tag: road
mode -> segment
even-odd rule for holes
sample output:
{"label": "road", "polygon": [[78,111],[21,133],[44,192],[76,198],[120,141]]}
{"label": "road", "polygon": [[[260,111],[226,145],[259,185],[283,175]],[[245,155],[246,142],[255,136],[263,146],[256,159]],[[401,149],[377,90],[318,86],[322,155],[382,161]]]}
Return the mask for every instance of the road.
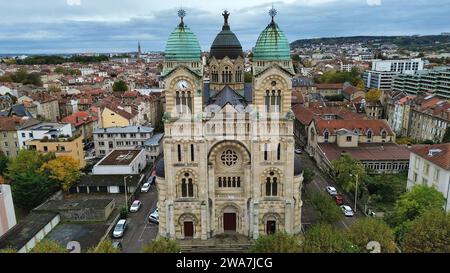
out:
{"label": "road", "polygon": [[[314,161],[309,156],[305,151],[301,156],[301,162],[303,169],[308,169],[312,170],[315,174],[313,181],[308,185],[306,187],[307,190],[316,190],[325,192],[325,188],[328,186],[334,186],[338,191],[344,198],[345,204],[350,206],[350,207],[354,208],[354,199],[349,196],[342,194],[343,192],[341,188],[336,185],[332,179],[323,174],[321,170],[317,167]],[[335,227],[344,229],[348,229],[353,224],[360,218],[365,217],[364,213],[358,209],[353,217],[346,217],[342,220],[334,224]],[[315,213],[312,206],[307,201],[301,214],[306,214],[301,221],[305,224],[313,224],[315,220],[313,214]]]}
{"label": "road", "polygon": [[148,193],[140,193],[136,199],[139,199],[142,203],[141,207],[139,211],[135,213],[129,213],[127,218],[128,222],[128,227],[122,240],[122,251],[125,253],[140,253],[142,249],[143,245],[147,244],[157,236],[158,231],[158,227],[156,224],[148,222],[148,217],[152,211],[156,208],[157,198],[157,190],[155,184]]}

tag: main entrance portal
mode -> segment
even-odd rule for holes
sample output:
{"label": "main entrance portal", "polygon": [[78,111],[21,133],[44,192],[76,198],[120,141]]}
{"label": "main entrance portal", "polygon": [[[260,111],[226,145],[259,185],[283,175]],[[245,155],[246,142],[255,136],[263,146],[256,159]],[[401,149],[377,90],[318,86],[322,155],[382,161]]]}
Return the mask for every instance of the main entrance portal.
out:
{"label": "main entrance portal", "polygon": [[223,218],[224,232],[236,232],[236,213],[224,213]]}

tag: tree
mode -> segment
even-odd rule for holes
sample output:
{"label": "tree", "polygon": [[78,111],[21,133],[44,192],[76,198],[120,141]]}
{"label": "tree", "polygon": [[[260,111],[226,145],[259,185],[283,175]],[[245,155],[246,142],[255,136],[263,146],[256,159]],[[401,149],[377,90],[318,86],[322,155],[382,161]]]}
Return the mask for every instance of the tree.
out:
{"label": "tree", "polygon": [[25,173],[34,173],[44,163],[55,158],[55,155],[52,153],[44,154],[40,153],[35,150],[30,150],[22,149],[15,158],[12,159],[8,165],[6,173],[6,177],[10,180],[15,181],[18,175]]}
{"label": "tree", "polygon": [[48,89],[50,91],[48,92],[55,93],[59,93],[61,92],[61,88],[56,85],[50,85]]}
{"label": "tree", "polygon": [[13,82],[13,80],[11,76],[12,75],[6,74],[0,77],[0,82]]}
{"label": "tree", "polygon": [[51,240],[47,239],[44,239],[39,242],[32,248],[31,253],[68,253],[68,250],[63,246],[56,241]]}
{"label": "tree", "polygon": [[380,202],[385,203],[390,203],[392,204],[405,192],[407,179],[407,173],[400,173],[398,174],[386,174],[366,176],[364,180],[364,184],[367,188],[369,195],[377,195]]}
{"label": "tree", "polygon": [[13,253],[17,253],[17,250],[16,250],[12,248],[3,248],[5,249],[0,249],[0,254],[4,254],[11,253],[11,254]]}
{"label": "tree", "polygon": [[442,143],[450,143],[450,127],[447,127],[447,128],[444,134],[443,138]]}
{"label": "tree", "polygon": [[364,90],[365,88],[365,84],[363,80],[360,80],[356,86],[357,89],[360,90]]}
{"label": "tree", "polygon": [[450,214],[446,213],[441,210],[429,210],[413,221],[411,223],[407,228],[403,239],[401,243],[402,249],[405,252],[432,253],[450,253]]}
{"label": "tree", "polygon": [[105,240],[104,240],[96,247],[94,247],[88,250],[88,253],[121,253],[120,249],[118,248],[113,247],[112,242],[111,240],[107,239]]}
{"label": "tree", "polygon": [[314,179],[315,175],[315,173],[309,169],[305,169],[303,173],[303,184],[308,184]]}
{"label": "tree", "polygon": [[81,175],[79,163],[71,157],[65,156],[60,156],[43,164],[40,168],[40,171],[50,178],[59,183],[62,189],[67,192],[71,188],[75,182],[77,182]]}
{"label": "tree", "polygon": [[333,200],[333,199],[323,192],[316,191],[312,193],[311,198],[311,202],[313,206],[314,206],[318,213],[319,221],[321,223],[327,223],[331,224],[337,222],[343,218],[342,212]]}
{"label": "tree", "polygon": [[142,253],[178,253],[182,250],[181,249],[177,241],[169,239],[164,237],[160,237],[160,238],[154,240],[150,243],[144,246],[142,251],[144,252]]}
{"label": "tree", "polygon": [[7,166],[10,160],[9,159],[9,158],[2,153],[0,151],[0,175],[4,175],[5,172],[7,168]]}
{"label": "tree", "polygon": [[64,74],[66,70],[65,69],[64,67],[59,66],[54,69],[54,73],[60,74]]}
{"label": "tree", "polygon": [[24,84],[29,84],[38,86],[42,86],[43,84],[39,74],[37,73],[29,73],[25,81],[21,82]]}
{"label": "tree", "polygon": [[251,83],[252,81],[253,76],[251,72],[245,72],[244,75],[244,79],[245,83]]}
{"label": "tree", "polygon": [[302,252],[307,253],[351,253],[358,252],[358,249],[354,246],[352,246],[351,242],[345,237],[345,233],[341,231],[335,230],[331,225],[327,224],[317,224],[310,227],[305,233],[302,237]]}
{"label": "tree", "polygon": [[121,80],[114,82],[113,87],[113,91],[116,92],[123,92],[128,91],[128,87],[125,81]]}
{"label": "tree", "polygon": [[371,102],[378,102],[380,99],[382,93],[381,90],[377,89],[370,89],[366,94],[366,101]]}
{"label": "tree", "polygon": [[12,75],[12,77],[13,81],[17,83],[22,83],[26,80],[28,76],[28,72],[27,69],[23,68],[21,68]]}
{"label": "tree", "polygon": [[369,242],[373,241],[380,242],[381,252],[386,253],[394,253],[396,249],[395,243],[395,239],[394,234],[390,227],[384,222],[380,220],[372,218],[364,218],[359,220],[354,224],[350,226],[350,228],[347,232],[347,236],[353,244],[357,246],[360,250],[367,251],[366,247]]}
{"label": "tree", "polygon": [[341,185],[344,190],[348,192],[355,190],[356,184],[355,178],[357,174],[359,181],[359,187],[362,187],[362,182],[366,174],[364,166],[350,156],[346,154],[339,159],[332,162],[333,167],[336,173],[337,182]]}
{"label": "tree", "polygon": [[301,246],[299,238],[298,236],[288,234],[284,232],[277,232],[273,234],[267,235],[263,235],[259,237],[255,240],[255,244],[250,247],[249,251],[255,253],[297,253],[301,252]]}

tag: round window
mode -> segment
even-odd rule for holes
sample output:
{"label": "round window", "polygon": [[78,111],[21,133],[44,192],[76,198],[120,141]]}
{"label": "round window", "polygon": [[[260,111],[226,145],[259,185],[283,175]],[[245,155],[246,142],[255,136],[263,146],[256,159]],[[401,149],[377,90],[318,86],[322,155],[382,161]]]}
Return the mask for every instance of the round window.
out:
{"label": "round window", "polygon": [[232,166],[233,166],[237,163],[238,157],[235,151],[231,150],[226,150],[222,153],[221,158],[222,164],[229,167]]}

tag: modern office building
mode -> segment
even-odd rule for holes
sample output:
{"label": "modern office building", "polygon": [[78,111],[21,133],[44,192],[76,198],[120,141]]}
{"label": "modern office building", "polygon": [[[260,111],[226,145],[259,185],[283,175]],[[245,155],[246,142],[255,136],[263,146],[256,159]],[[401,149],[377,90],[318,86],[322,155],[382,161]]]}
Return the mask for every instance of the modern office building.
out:
{"label": "modern office building", "polygon": [[425,92],[435,94],[439,96],[444,97],[450,100],[450,65],[445,67],[438,67],[434,69],[430,70],[426,70],[418,71],[413,74],[400,74],[394,77],[392,87],[393,91],[403,91],[415,95],[420,92]]}

